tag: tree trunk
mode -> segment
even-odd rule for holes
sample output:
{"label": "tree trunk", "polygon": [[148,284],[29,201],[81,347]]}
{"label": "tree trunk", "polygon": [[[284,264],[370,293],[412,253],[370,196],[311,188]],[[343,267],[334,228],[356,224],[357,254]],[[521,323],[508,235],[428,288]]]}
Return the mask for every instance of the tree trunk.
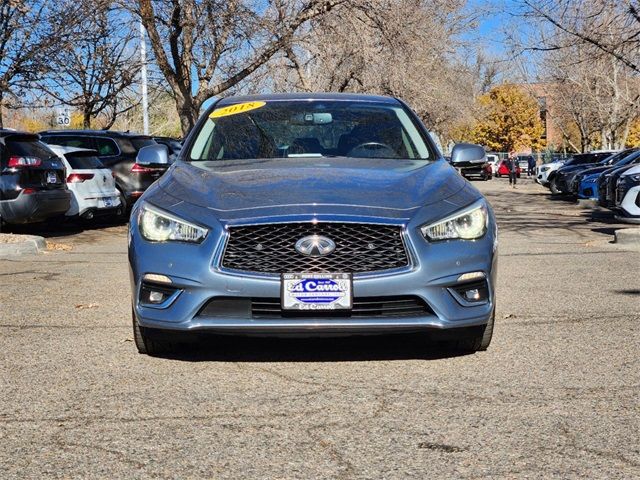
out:
{"label": "tree trunk", "polygon": [[3,94],[1,90],[0,91],[0,129],[4,128],[3,121]]}
{"label": "tree trunk", "polygon": [[87,109],[83,109],[83,128],[86,129],[90,129],[91,127],[91,111]]}
{"label": "tree trunk", "polygon": [[180,120],[183,139],[187,136],[198,120],[199,112],[199,107],[195,105],[190,96],[186,97],[179,95],[175,96],[175,101]]}

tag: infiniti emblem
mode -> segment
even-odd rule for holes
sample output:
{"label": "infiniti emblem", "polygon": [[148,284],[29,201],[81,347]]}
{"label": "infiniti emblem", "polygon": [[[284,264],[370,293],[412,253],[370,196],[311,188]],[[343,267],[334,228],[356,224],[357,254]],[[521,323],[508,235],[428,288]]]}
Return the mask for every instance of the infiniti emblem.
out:
{"label": "infiniti emblem", "polygon": [[296,250],[302,254],[314,257],[327,255],[334,251],[336,247],[335,243],[330,239],[326,237],[318,235],[311,235],[302,238],[297,241],[295,245]]}

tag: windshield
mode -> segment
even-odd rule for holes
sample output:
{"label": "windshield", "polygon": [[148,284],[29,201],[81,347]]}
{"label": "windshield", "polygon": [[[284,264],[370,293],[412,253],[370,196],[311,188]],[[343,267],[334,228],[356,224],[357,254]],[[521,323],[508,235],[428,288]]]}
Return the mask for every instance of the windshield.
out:
{"label": "windshield", "polygon": [[283,101],[249,102],[217,108],[213,111],[200,131],[190,152],[190,160],[195,161],[217,161],[237,159],[328,157],[382,158],[401,159],[432,159],[429,148],[412,119],[400,105],[359,101],[296,101]]}
{"label": "windshield", "polygon": [[597,163],[604,166],[609,165],[613,165],[624,159],[627,156],[633,153],[634,149],[629,149],[612,155],[605,158]]}

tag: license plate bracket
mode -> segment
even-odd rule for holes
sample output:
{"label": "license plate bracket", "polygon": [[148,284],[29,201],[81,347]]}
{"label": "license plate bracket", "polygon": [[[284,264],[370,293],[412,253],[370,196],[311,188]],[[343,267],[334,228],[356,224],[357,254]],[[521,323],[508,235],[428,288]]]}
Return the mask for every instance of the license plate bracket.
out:
{"label": "license plate bracket", "polygon": [[281,277],[281,309],[289,311],[322,311],[351,310],[353,305],[353,282],[352,275],[347,273],[283,273]]}

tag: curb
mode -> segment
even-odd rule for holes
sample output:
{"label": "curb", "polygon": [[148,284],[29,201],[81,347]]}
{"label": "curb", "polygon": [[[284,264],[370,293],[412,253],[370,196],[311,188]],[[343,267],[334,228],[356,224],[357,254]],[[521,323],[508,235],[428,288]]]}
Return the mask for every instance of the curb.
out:
{"label": "curb", "polygon": [[615,231],[615,243],[625,245],[635,245],[640,246],[640,228],[629,228],[625,229],[620,229]]}
{"label": "curb", "polygon": [[[7,256],[37,254],[46,250],[46,242],[44,238],[39,236],[27,235],[0,234],[0,257]],[[14,237],[11,242],[3,242],[4,237]]]}

